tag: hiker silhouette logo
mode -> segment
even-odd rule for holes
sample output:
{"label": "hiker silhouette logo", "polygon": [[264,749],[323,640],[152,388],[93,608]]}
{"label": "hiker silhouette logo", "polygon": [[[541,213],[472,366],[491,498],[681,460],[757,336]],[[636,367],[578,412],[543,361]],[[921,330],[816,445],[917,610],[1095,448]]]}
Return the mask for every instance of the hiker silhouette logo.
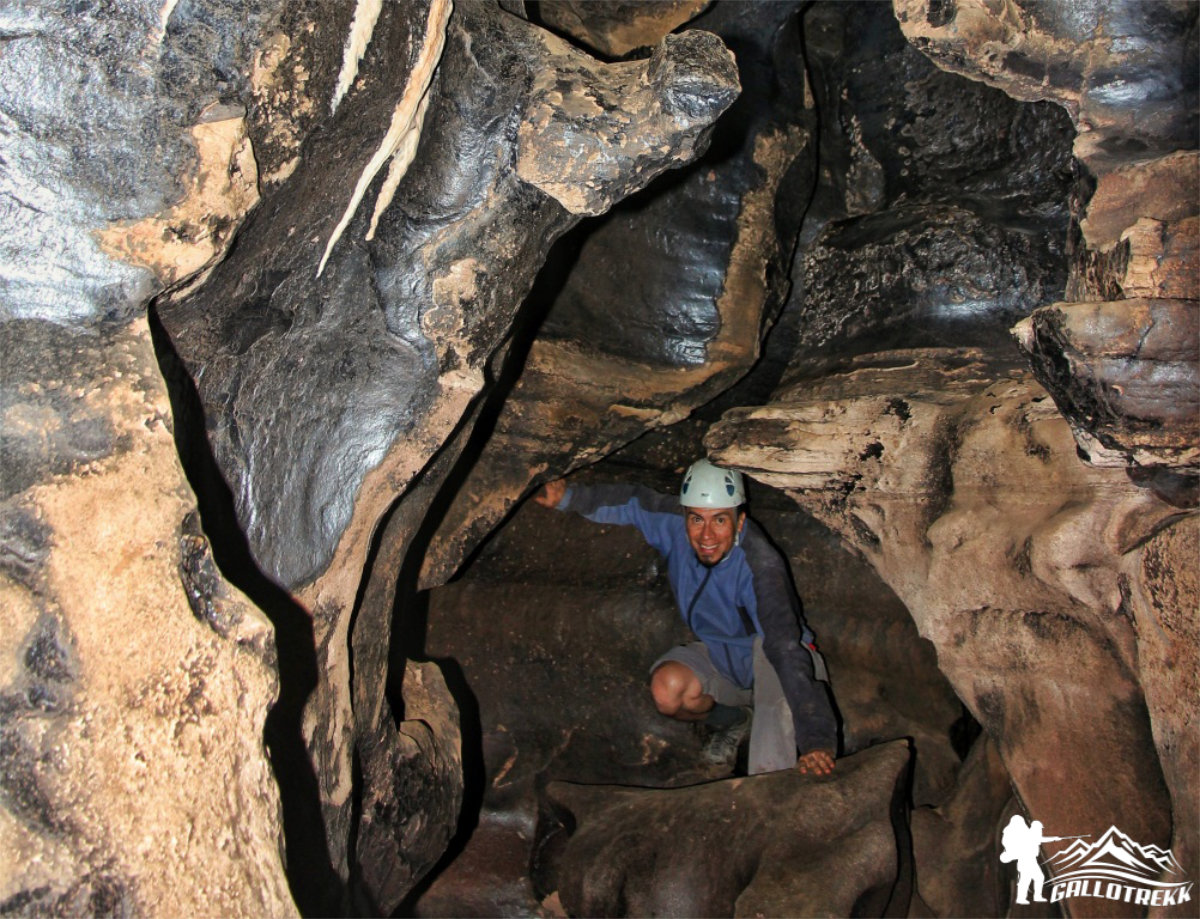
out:
{"label": "hiker silhouette logo", "polygon": [[[1191,883],[1170,849],[1140,845],[1113,825],[1095,842],[1087,842],[1088,836],[1043,836],[1043,824],[1036,820],[1029,824],[1019,815],[1014,815],[1002,832],[1000,862],[1015,863],[1018,875],[1016,903],[1023,904],[1034,902],[1053,902],[1076,897],[1094,897],[1139,905],[1168,907],[1191,901]],[[1071,844],[1041,862],[1039,849],[1046,842],[1073,840]],[[1049,899],[1045,895],[1045,865],[1053,876]]]}

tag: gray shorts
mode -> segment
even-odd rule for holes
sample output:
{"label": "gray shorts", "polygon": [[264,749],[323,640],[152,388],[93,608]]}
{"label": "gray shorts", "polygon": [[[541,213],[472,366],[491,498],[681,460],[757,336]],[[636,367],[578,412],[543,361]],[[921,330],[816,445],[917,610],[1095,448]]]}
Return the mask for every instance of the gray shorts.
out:
{"label": "gray shorts", "polygon": [[[699,641],[673,648],[656,660],[650,672],[669,661],[681,663],[698,676],[704,693],[713,697],[717,703],[733,706],[753,705],[755,712],[751,730],[748,773],[752,775],[792,768],[797,760],[794,725],[791,712],[775,670],[763,653],[761,636],[756,636],[753,651],[754,685],[750,688],[743,688],[732,682],[717,670],[704,643]],[[815,676],[819,680],[828,682],[828,672],[822,656],[815,649],[806,648],[812,657]]]}

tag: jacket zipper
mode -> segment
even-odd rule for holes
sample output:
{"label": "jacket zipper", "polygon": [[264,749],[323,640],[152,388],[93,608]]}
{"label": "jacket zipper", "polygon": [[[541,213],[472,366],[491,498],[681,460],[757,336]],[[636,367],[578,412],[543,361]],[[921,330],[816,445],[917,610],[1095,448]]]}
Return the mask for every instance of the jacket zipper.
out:
{"label": "jacket zipper", "polygon": [[685,617],[685,621],[694,634],[695,632],[692,619],[694,610],[698,600],[703,592],[713,572],[713,568],[709,567],[700,585],[697,589],[689,605]]}

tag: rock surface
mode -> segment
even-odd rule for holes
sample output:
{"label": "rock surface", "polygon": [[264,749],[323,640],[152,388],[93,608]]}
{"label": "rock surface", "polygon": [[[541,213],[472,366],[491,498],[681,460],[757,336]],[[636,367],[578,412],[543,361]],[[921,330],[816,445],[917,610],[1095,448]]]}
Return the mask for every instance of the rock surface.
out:
{"label": "rock surface", "polygon": [[80,333],[39,321],[15,320],[0,324],[5,475],[0,524],[0,897],[3,911],[34,915],[122,914],[296,914],[283,869],[280,801],[263,744],[264,720],[277,692],[275,647],[269,622],[220,576],[196,520],[195,501],[182,472],[171,433],[170,407],[144,319],[99,334]]}
{"label": "rock surface", "polygon": [[[840,375],[782,390],[772,405],[729,412],[705,440],[714,459],[782,488],[864,555],[910,609],[922,635],[935,643],[940,667],[997,746],[1023,803],[1049,828],[1101,834],[1112,823],[1136,838],[1174,844],[1177,857],[1195,859],[1195,836],[1181,809],[1172,831],[1171,802],[1190,807],[1191,783],[1163,783],[1195,755],[1191,745],[1154,744],[1157,760],[1143,756],[1158,737],[1187,731],[1187,717],[1158,710],[1165,695],[1184,691],[1197,677],[1197,655],[1189,652],[1168,675],[1151,664],[1154,652],[1141,646],[1142,621],[1196,605],[1183,580],[1168,594],[1156,589],[1157,608],[1135,608],[1123,570],[1140,567],[1147,539],[1178,524],[1178,510],[1132,484],[1122,470],[1093,469],[1078,462],[1068,426],[1040,387],[1021,370],[1002,371],[969,353],[908,352],[878,357]],[[1117,788],[1138,788],[1136,804]]]}
{"label": "rock surface", "polygon": [[[726,776],[731,768],[703,769],[696,731],[656,713],[647,687],[648,669],[661,653],[687,637],[666,581],[661,558],[631,528],[599,526],[570,513],[556,513],[527,501],[483,548],[461,577],[428,593],[427,625],[412,622],[406,628],[426,639],[419,651],[457,672],[455,694],[473,714],[481,744],[464,750],[470,814],[478,813],[478,824],[465,827],[454,860],[410,906],[416,916],[452,916],[500,909],[507,914],[538,911],[542,897],[535,894],[530,868],[536,859],[537,789],[547,780],[660,787]],[[941,802],[951,791],[970,736],[961,737],[962,707],[937,670],[932,647],[918,637],[909,614],[866,565],[846,553],[827,530],[798,514],[787,497],[758,487],[751,494],[752,512],[788,557],[810,622],[829,665],[847,754],[905,736],[916,753],[911,793],[923,805]],[[697,454],[703,423],[683,423],[643,439],[573,478],[640,481],[664,492],[678,486],[677,469]]]}
{"label": "rock surface", "polygon": [[558,31],[569,34],[592,49],[610,57],[622,57],[639,48],[656,46],[665,35],[692,19],[711,4],[711,0],[664,0],[654,3],[646,3],[639,0],[545,0],[539,4],[539,13],[544,24]]}
{"label": "rock surface", "polygon": [[745,373],[757,358],[761,336],[787,295],[786,272],[802,203],[811,190],[815,117],[808,102],[795,3],[719,5],[690,24],[698,30],[709,29],[737,51],[742,94],[719,122],[719,143],[693,165],[664,177],[599,220],[581,227],[559,244],[529,301],[546,316],[536,341],[517,350],[506,373],[508,393],[476,460],[431,544],[422,580],[425,587],[443,583],[534,483],[593,461],[650,429],[677,421]]}
{"label": "rock surface", "polygon": [[1024,0],[998,5],[971,0],[892,0],[895,13],[907,38],[941,67],[994,85],[1019,100],[1053,100],[1069,111],[1078,130],[1074,153],[1097,174],[1122,164],[1195,147],[1197,132],[1197,84],[1186,62],[1195,60],[1197,13],[1195,5],[1146,4],[1104,0],[1084,5],[1061,0],[1043,3]]}
{"label": "rock surface", "polygon": [[552,783],[545,789],[551,833],[556,822],[564,824],[565,843],[551,838],[543,846],[545,884],[555,886],[569,914],[603,916],[648,915],[664,916],[899,915],[907,909],[912,883],[903,792],[909,754],[903,740],[841,760],[832,776],[815,778],[789,771],[668,790],[656,790]]}
{"label": "rock surface", "polygon": [[1071,423],[1077,441],[1092,464],[1172,469],[1200,473],[1200,304],[1193,300],[1136,299],[1097,303],[1062,303],[1039,309],[1016,329],[1018,339],[1030,358],[1038,378],[1050,389],[1060,410]]}
{"label": "rock surface", "polygon": [[[399,495],[413,507],[397,509],[381,576],[393,579],[415,532],[398,524],[421,520],[449,467],[434,459],[457,431],[465,444],[475,400],[551,242],[585,213],[594,213],[704,148],[710,124],[738,93],[732,57],[712,34],[671,36],[647,62],[606,66],[499,8],[465,2],[452,11],[442,0],[417,9],[386,3],[372,29],[371,52],[409,62],[408,81],[399,85],[365,58],[360,78],[342,98],[328,129],[315,133],[289,177],[265,197],[244,230],[244,240],[197,292],[178,298],[160,311],[173,343],[197,384],[217,465],[229,484],[254,557],[268,575],[292,590],[313,616],[318,682],[306,714],[305,736],[315,765],[332,864],[342,878],[348,877],[353,817],[353,754],[362,758],[369,784],[406,755],[390,726],[384,694],[393,593],[382,583],[359,614],[357,605],[375,529]],[[360,837],[373,877],[392,878],[409,870],[401,851],[396,866],[375,863],[389,847]],[[403,892],[390,881],[368,894],[383,908]],[[382,178],[382,163],[393,148],[400,166]],[[568,147],[554,141],[565,130],[578,140]],[[442,778],[453,780],[455,769],[439,767]],[[353,309],[329,309],[329,303],[354,303]],[[369,190],[375,214],[361,200]]]}
{"label": "rock surface", "polygon": [[[769,496],[756,506],[786,549],[836,673],[847,752],[902,735],[913,738],[914,852],[923,865],[912,912],[1002,912],[1007,906],[992,844],[995,814],[1024,813],[1065,834],[1116,824],[1142,842],[1170,843],[1192,877],[1199,877],[1196,587],[1198,215],[1196,4],[917,0],[878,4],[468,0],[333,5],[197,0],[183,4],[22,6],[0,15],[0,463],[0,913],[390,913],[442,856],[464,799],[466,814],[444,860],[462,856],[418,904],[431,915],[443,881],[475,912],[561,913],[534,893],[536,788],[547,779],[678,785],[697,740],[648,708],[643,659],[675,639],[675,618],[642,546],[568,601],[493,545],[479,557],[500,567],[429,598],[417,586],[443,584],[529,489],[693,412],[696,425],[616,461],[625,478],[658,470],[667,489],[706,422],[741,404],[709,442],[723,455],[731,432],[828,530]],[[522,510],[503,538],[559,565],[570,539]],[[598,609],[640,638],[595,651]],[[966,753],[978,725],[931,666],[938,661],[991,740]],[[858,548],[864,563],[830,562],[833,532]],[[583,583],[600,537],[567,565]],[[613,59],[602,64],[550,33],[556,29]],[[570,726],[555,721],[544,700],[569,700]],[[1034,379],[1006,331],[1016,321]],[[406,660],[438,647],[438,666]]]}

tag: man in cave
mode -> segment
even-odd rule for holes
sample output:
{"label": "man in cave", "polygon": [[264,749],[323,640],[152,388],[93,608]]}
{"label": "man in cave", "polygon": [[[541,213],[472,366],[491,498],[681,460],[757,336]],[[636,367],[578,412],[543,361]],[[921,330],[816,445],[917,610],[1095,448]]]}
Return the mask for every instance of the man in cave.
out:
{"label": "man in cave", "polygon": [[746,513],[744,484],[740,473],[720,468],[701,458],[686,471],[678,500],[638,485],[569,485],[563,480],[550,481],[534,498],[542,506],[575,512],[596,523],[634,525],[667,562],[668,577],[683,620],[699,640],[671,649],[651,666],[651,692],[660,713],[680,720],[703,723],[711,730],[703,756],[714,764],[731,763],[744,736],[750,735],[747,770],[752,775],[795,767],[802,773],[829,774],[834,768],[838,730],[828,694],[824,664],[802,619],[799,599],[792,588],[784,559]]}

